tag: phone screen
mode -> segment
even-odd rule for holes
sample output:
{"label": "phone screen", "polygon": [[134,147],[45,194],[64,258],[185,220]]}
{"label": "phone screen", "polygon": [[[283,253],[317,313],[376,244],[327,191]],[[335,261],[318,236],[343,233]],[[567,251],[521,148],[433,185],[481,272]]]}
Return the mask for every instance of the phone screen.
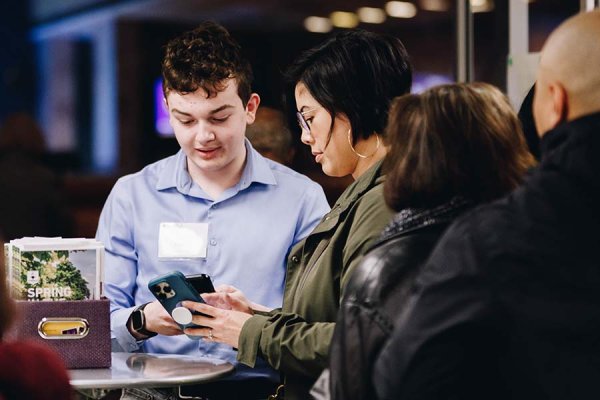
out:
{"label": "phone screen", "polygon": [[190,275],[186,276],[187,281],[194,287],[199,294],[206,293],[211,293],[215,291],[211,280],[210,276],[206,274],[199,274],[195,275]]}

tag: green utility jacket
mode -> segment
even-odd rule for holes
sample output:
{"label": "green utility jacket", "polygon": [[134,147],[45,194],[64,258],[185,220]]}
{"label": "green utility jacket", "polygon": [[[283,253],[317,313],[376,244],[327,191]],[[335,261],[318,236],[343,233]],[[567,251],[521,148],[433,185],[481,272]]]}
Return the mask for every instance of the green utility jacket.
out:
{"label": "green utility jacket", "polygon": [[384,178],[381,173],[381,161],[368,170],[345,190],[329,213],[323,218],[310,235],[292,249],[288,258],[283,307],[267,313],[256,314],[244,324],[239,341],[238,361],[253,367],[257,356],[264,358],[275,368],[282,372],[285,378],[285,400],[309,398],[308,391],[327,364],[329,348],[343,290],[351,273],[358,264],[362,256],[394,215],[385,204],[382,191]]}

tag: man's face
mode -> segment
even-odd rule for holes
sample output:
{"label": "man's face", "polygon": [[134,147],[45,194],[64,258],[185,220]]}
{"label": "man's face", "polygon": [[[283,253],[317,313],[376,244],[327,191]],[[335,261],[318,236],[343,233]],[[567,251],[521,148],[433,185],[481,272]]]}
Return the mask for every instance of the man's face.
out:
{"label": "man's face", "polygon": [[188,170],[193,179],[198,175],[218,177],[238,174],[243,166],[246,153],[244,143],[246,124],[253,122],[259,100],[257,94],[252,94],[251,98],[247,105],[243,104],[237,92],[237,83],[232,79],[226,82],[225,89],[221,91],[214,97],[208,98],[206,92],[200,88],[194,92],[183,95],[173,91],[169,92],[166,99],[170,117],[170,123],[173,128],[177,140],[188,159]]}

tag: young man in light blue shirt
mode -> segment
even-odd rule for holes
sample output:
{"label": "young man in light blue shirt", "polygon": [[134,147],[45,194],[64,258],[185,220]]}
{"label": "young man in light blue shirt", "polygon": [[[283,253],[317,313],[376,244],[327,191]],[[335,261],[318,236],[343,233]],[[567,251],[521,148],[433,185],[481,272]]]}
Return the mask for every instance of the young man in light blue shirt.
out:
{"label": "young man in light blue shirt", "polygon": [[[99,223],[97,237],[106,247],[105,274],[105,293],[111,302],[111,325],[113,342],[125,351],[212,356],[235,363],[235,351],[230,347],[212,342],[207,338],[192,340],[185,335],[147,288],[148,281],[167,272],[179,269],[184,275],[205,273],[211,276],[215,284],[231,284],[241,289],[255,302],[273,307],[281,306],[285,274],[286,256],[291,247],[307,235],[329,209],[323,190],[318,184],[282,165],[262,157],[244,137],[246,125],[253,122],[260,100],[250,89],[251,73],[249,64],[241,57],[239,46],[224,28],[214,23],[206,23],[167,44],[163,67],[163,88],[172,126],[181,149],[177,154],[150,165],[137,173],[123,177],[117,182],[105,204]],[[257,368],[238,372],[234,378],[240,381],[268,377],[274,381],[278,376],[265,364]],[[132,322],[136,313],[138,324]]]}

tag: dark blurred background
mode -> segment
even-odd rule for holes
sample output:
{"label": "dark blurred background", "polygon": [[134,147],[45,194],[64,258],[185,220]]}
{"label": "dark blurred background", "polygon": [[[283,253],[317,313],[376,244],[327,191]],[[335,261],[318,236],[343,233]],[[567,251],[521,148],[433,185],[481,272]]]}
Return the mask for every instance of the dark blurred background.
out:
{"label": "dark blurred background", "polygon": [[[207,19],[219,21],[236,37],[253,66],[255,77],[254,88],[261,96],[263,105],[280,108],[282,91],[281,72],[302,51],[324,40],[329,32],[346,28],[332,26],[332,22],[393,34],[404,42],[413,62],[415,73],[414,91],[456,79],[456,0],[416,0],[397,2],[365,0],[68,0],[9,0],[1,3],[0,33],[4,42],[0,49],[0,123],[16,112],[26,113],[35,119],[43,132],[46,148],[42,162],[59,177],[64,201],[73,223],[62,234],[66,236],[93,236],[101,207],[116,178],[138,170],[147,164],[177,152],[178,145],[161,124],[160,93],[156,93],[163,47],[169,39]],[[509,20],[508,0],[471,0],[474,12],[474,79],[493,83],[506,91]],[[539,51],[548,33],[563,20],[579,11],[583,3],[579,0],[529,0],[529,52]],[[326,178],[301,144],[297,127],[291,123],[296,151],[292,166],[323,184],[332,202],[348,183],[348,179]],[[11,213],[10,209],[2,203],[0,213]],[[350,12],[355,14],[331,14],[337,11]],[[336,21],[345,16],[349,21]]]}

